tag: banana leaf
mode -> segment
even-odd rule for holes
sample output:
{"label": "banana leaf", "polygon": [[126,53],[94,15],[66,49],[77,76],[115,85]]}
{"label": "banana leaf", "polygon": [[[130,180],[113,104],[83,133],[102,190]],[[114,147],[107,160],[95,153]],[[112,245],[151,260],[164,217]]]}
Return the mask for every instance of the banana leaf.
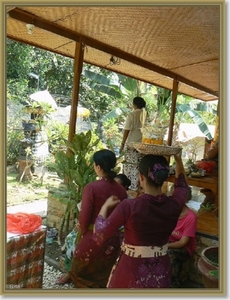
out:
{"label": "banana leaf", "polygon": [[85,77],[91,80],[89,83],[90,87],[96,91],[101,93],[106,94],[112,97],[119,99],[121,98],[121,93],[111,86],[110,81],[107,77],[91,71],[85,70],[84,73]]}
{"label": "banana leaf", "polygon": [[123,114],[128,112],[128,109],[126,108],[117,108],[111,111],[103,117],[102,121],[104,122],[108,120],[109,119],[114,119],[118,117]]}
{"label": "banana leaf", "polygon": [[185,113],[185,112],[189,114],[189,115],[193,120],[195,124],[197,124],[200,130],[205,136],[208,140],[211,140],[213,138],[210,132],[206,123],[205,123],[203,119],[195,110],[191,109],[188,105],[184,104],[180,105],[177,105],[177,112],[181,112]]}

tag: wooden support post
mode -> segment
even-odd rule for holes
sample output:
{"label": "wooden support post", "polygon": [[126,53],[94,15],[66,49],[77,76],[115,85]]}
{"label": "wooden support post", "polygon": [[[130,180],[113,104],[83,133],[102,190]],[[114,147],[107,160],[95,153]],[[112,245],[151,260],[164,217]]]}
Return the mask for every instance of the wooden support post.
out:
{"label": "wooden support post", "polygon": [[174,122],[175,114],[176,103],[178,90],[178,81],[174,79],[173,82],[172,100],[171,106],[171,110],[169,126],[168,139],[168,145],[170,146],[172,145],[173,131]]}
{"label": "wooden support post", "polygon": [[70,115],[69,131],[68,140],[70,142],[72,142],[73,137],[75,133],[76,129],[77,109],[79,96],[79,92],[80,80],[83,64],[83,58],[84,52],[82,40],[80,38],[80,42],[76,42],[75,50],[74,65],[74,73],[73,92],[72,101]]}

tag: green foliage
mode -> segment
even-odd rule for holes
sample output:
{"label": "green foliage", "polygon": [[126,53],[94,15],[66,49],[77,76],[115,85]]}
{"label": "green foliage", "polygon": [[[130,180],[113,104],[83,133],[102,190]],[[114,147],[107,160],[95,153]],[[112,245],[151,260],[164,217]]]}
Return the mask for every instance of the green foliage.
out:
{"label": "green foliage", "polygon": [[24,137],[24,133],[17,130],[16,131],[13,127],[9,126],[7,132],[7,165],[12,165],[16,163],[18,159],[21,148],[21,144],[20,140]]}
{"label": "green foliage", "polygon": [[69,126],[68,124],[63,124],[62,122],[54,120],[49,120],[47,126],[45,126],[45,130],[47,135],[48,143],[50,152],[53,154],[54,154],[59,150],[65,150],[66,152],[67,148],[65,142],[66,139],[68,138]]}
{"label": "green foliage", "polygon": [[[17,100],[21,101],[35,91],[48,89],[51,94],[56,93],[66,95],[71,95],[73,87],[73,59],[72,59],[31,46],[7,39],[7,86],[8,94],[12,95],[19,95]],[[32,72],[39,76],[39,81],[29,75]],[[14,85],[17,81],[18,88]],[[20,95],[23,91],[23,97]]]}
{"label": "green foliage", "polygon": [[212,138],[212,136],[208,128],[206,123],[205,123],[203,119],[196,111],[191,109],[188,105],[184,104],[182,105],[178,105],[177,107],[177,111],[180,112],[184,112],[188,113],[188,114],[193,120],[195,124],[197,124],[202,133],[203,133],[208,140],[211,140]]}
{"label": "green foliage", "polygon": [[74,210],[77,211],[77,204],[81,201],[83,189],[86,184],[96,179],[96,175],[94,169],[91,157],[99,145],[100,139],[92,140],[92,133],[93,132],[89,131],[85,133],[75,134],[71,143],[67,140],[64,141],[66,145],[71,151],[70,155],[62,150],[57,151],[54,156],[55,158],[55,163],[49,162],[48,166],[49,169],[57,173],[62,180],[67,183],[67,189],[65,192],[65,199],[68,194],[69,200],[75,204]]}
{"label": "green foliage", "polygon": [[209,203],[204,204],[206,205],[202,204],[201,204],[199,212],[201,212],[199,213],[209,211],[214,212],[216,209],[217,208],[215,204],[212,204],[208,202]]}
{"label": "green foliage", "polygon": [[57,173],[59,177],[63,180],[65,184],[65,188],[61,188],[54,192],[54,197],[63,203],[67,205],[65,213],[63,217],[59,235],[62,236],[62,233],[65,222],[66,222],[66,232],[70,231],[69,230],[69,221],[70,211],[74,212],[76,218],[78,218],[79,210],[77,206],[82,199],[83,190],[86,184],[95,180],[96,180],[96,174],[94,170],[94,166],[92,160],[92,156],[94,152],[100,148],[100,140],[93,138],[93,135],[91,131],[87,131],[86,133],[75,134],[71,143],[67,140],[65,140],[65,145],[72,151],[69,153],[67,153],[62,150],[58,150],[55,154],[55,162],[49,162],[48,166],[50,170],[52,170]]}
{"label": "green foliage", "polygon": [[7,99],[16,103],[23,102],[27,101],[28,95],[30,92],[30,90],[28,88],[28,80],[21,78],[17,79],[13,79],[9,78],[8,80],[7,78]]}
{"label": "green foliage", "polygon": [[83,72],[84,76],[88,79],[89,79],[89,86],[96,92],[102,93],[112,97],[113,98],[119,99],[121,98],[121,94],[118,90],[117,92],[116,86],[111,85],[110,79],[106,76],[102,75],[98,73],[93,72],[89,70],[84,69]]}
{"label": "green foliage", "polygon": [[12,40],[7,38],[6,40],[6,44],[7,68],[6,67],[7,74],[7,78],[10,79],[20,79],[24,78],[25,74],[27,79],[28,79],[27,75],[30,68],[30,49],[33,47],[25,45],[24,43],[16,42]]}
{"label": "green foliage", "polygon": [[209,273],[210,275],[217,279],[219,279],[219,270],[210,270]]}
{"label": "green foliage", "polygon": [[[116,108],[105,115],[104,115],[103,119],[103,123],[108,122],[112,119],[117,119],[115,120],[119,119],[119,117],[123,115],[123,116],[127,114],[130,111],[126,108],[122,108],[122,107],[120,108],[118,107]],[[105,127],[106,127],[105,123],[104,126]]]}
{"label": "green foliage", "polygon": [[14,102],[15,101],[8,101],[7,104],[7,113],[10,109],[11,113],[7,117],[6,139],[6,154],[7,164],[14,164],[17,162],[18,158],[21,148],[21,144],[20,140],[24,138],[24,131],[19,129],[22,127],[21,121],[22,122],[21,118],[22,116],[22,111],[19,107],[15,107]]}
{"label": "green foliage", "polygon": [[116,147],[120,147],[120,145],[122,137],[122,133],[120,132],[116,122],[115,118],[112,118],[104,120],[103,125],[103,130],[106,142],[106,144],[110,146],[111,149],[111,145],[114,149]]}

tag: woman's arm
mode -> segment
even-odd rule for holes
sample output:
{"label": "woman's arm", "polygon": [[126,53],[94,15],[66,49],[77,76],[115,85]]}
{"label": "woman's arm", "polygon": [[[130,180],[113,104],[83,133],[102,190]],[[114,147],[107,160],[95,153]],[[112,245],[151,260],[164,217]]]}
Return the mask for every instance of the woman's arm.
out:
{"label": "woman's arm", "polygon": [[174,155],[175,163],[176,161],[175,172],[175,176],[177,179],[179,175],[182,174],[185,176],[186,179],[186,174],[184,168],[181,156],[182,152],[182,149],[178,154]]}
{"label": "woman's arm", "polygon": [[217,146],[219,145],[215,146],[211,149],[209,150],[206,156],[208,159],[212,159],[215,158],[218,154],[218,149],[219,147]]}
{"label": "woman's arm", "polygon": [[114,207],[119,203],[120,203],[120,201],[117,196],[112,196],[108,198],[101,208],[101,209],[98,215],[102,216],[105,220],[107,217],[108,210]]}
{"label": "woman's arm", "polygon": [[[120,204],[120,200],[116,198],[118,197],[112,196],[111,197],[107,199],[103,206],[102,206],[97,218],[96,218],[93,231],[94,233],[94,238],[97,243],[100,244],[111,236],[118,231],[121,226],[124,225],[125,214],[123,209],[122,205],[124,201],[123,200]],[[107,218],[108,210],[112,208],[112,207],[116,206],[112,213]]]}
{"label": "woman's arm", "polygon": [[169,243],[168,246],[169,249],[177,249],[185,247],[188,243],[190,239],[190,237],[184,236],[178,241]]}
{"label": "woman's arm", "polygon": [[123,136],[120,149],[119,152],[120,154],[124,148],[124,146],[125,144],[130,131],[131,130],[124,130],[123,132]]}

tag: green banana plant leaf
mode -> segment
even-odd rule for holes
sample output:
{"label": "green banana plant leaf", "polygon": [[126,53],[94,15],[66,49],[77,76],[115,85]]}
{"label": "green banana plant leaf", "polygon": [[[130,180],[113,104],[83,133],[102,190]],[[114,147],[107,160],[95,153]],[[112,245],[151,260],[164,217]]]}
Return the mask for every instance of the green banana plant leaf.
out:
{"label": "green banana plant leaf", "polygon": [[203,133],[208,140],[210,140],[213,138],[209,130],[207,125],[204,121],[202,117],[194,110],[190,108],[191,107],[185,104],[181,104],[183,105],[177,105],[176,107],[177,113],[179,112],[188,113],[189,115],[193,120],[195,124],[197,124],[202,133]]}
{"label": "green banana plant leaf", "polygon": [[93,82],[91,82],[89,86],[97,92],[99,92],[115,98],[120,99],[121,97],[120,91],[119,93],[116,89],[115,89],[110,86],[108,86],[100,84]]}
{"label": "green banana plant leaf", "polygon": [[136,92],[138,87],[137,84],[137,80],[129,77],[123,76],[125,75],[118,74],[119,81],[120,85],[121,85],[128,91],[135,91],[136,94]]}
{"label": "green banana plant leaf", "polygon": [[195,110],[198,111],[202,111],[211,113],[215,115],[217,114],[217,110],[216,110],[208,103],[203,102],[205,103],[198,102],[200,103],[191,103],[190,107]]}
{"label": "green banana plant leaf", "polygon": [[84,76],[89,79],[91,80],[89,84],[91,88],[98,92],[105,94],[106,94],[115,98],[120,99],[122,95],[121,94],[119,90],[111,85],[110,81],[107,77],[91,71],[85,70],[84,72]]}
{"label": "green banana plant leaf", "polygon": [[119,108],[115,108],[117,109],[111,111],[103,117],[102,121],[104,122],[108,120],[109,119],[115,119],[120,116],[124,114],[128,113],[129,110],[126,108],[122,108],[123,107]]}
{"label": "green banana plant leaf", "polygon": [[110,79],[109,79],[105,76],[98,73],[87,70],[84,70],[83,75],[87,78],[95,82],[105,85],[109,85],[110,83]]}

